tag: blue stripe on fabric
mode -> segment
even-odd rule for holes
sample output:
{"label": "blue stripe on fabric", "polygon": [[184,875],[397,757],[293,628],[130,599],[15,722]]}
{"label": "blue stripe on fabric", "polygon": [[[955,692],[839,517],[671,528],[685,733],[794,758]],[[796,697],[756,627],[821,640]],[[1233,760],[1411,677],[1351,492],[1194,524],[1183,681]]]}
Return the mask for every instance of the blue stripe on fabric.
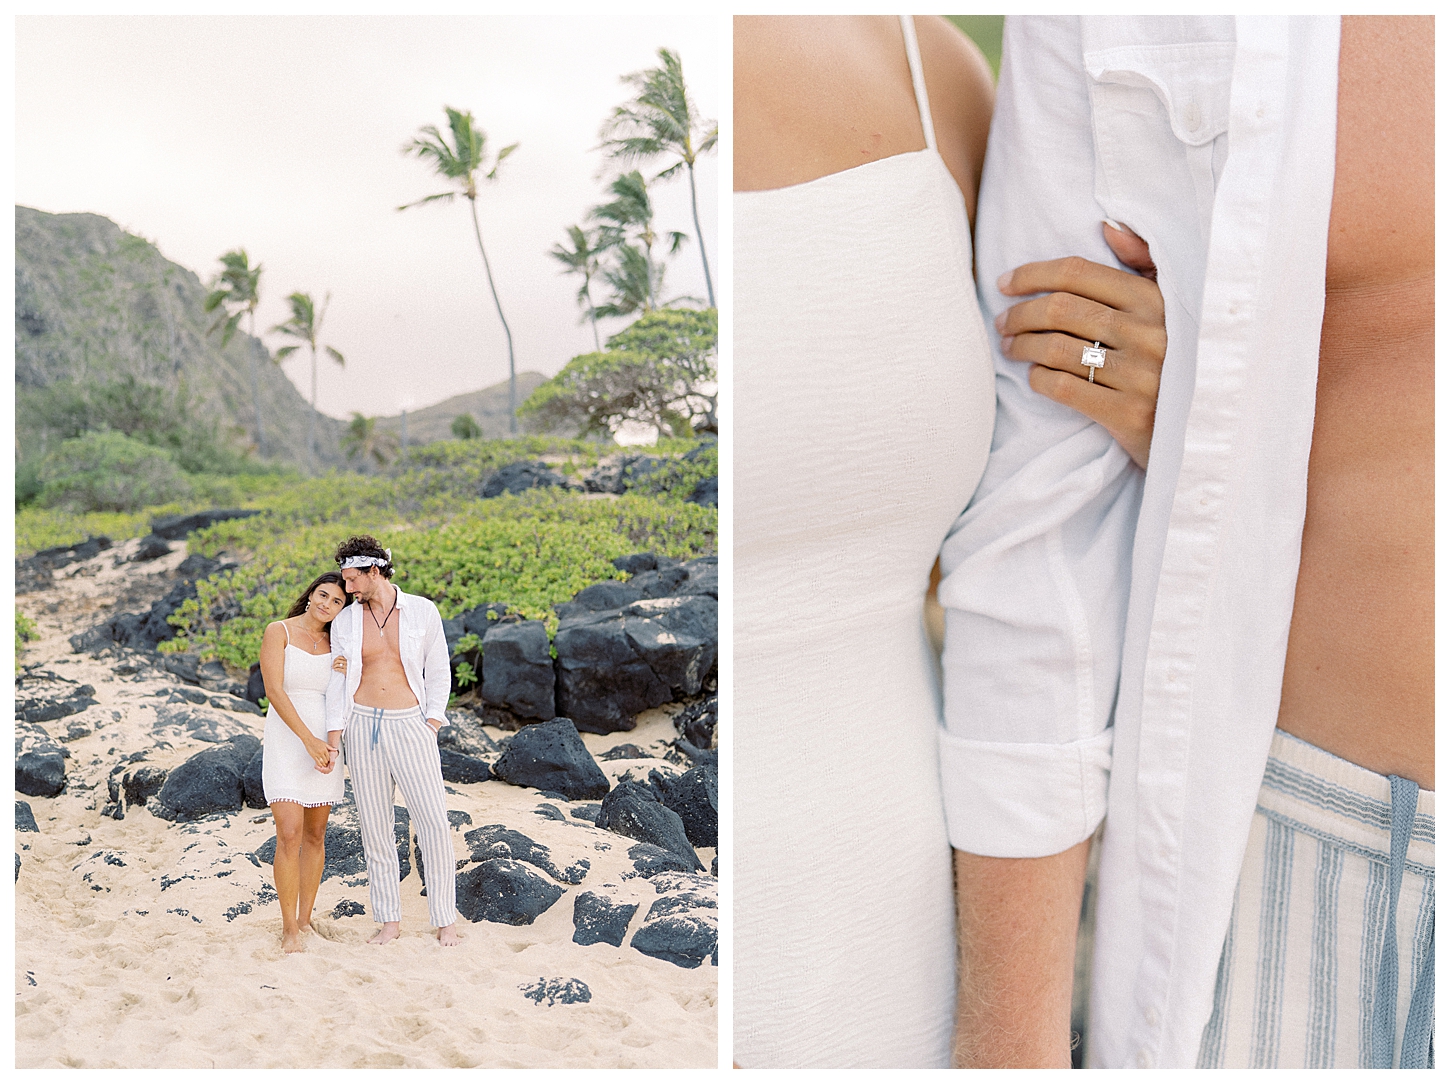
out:
{"label": "blue stripe on fabric", "polygon": [[[1388,833],[1391,826],[1391,804],[1366,796],[1342,785],[1330,782],[1285,762],[1270,758],[1267,762],[1263,785],[1332,813],[1336,813]],[[1422,814],[1415,814],[1412,839],[1434,844],[1434,817]]]}
{"label": "blue stripe on fabric", "polygon": [[1256,987],[1251,1066],[1255,1068],[1277,1068],[1282,1030],[1283,998],[1294,842],[1292,830],[1271,820],[1267,827],[1259,939],[1259,961]]}
{"label": "blue stripe on fabric", "polygon": [[1384,914],[1387,897],[1387,866],[1381,862],[1370,862],[1365,891],[1363,933],[1360,955],[1359,1010],[1359,1068],[1372,1067],[1372,1053],[1371,1046],[1375,977],[1378,971],[1381,939],[1375,934],[1383,928]]}
{"label": "blue stripe on fabric", "polygon": [[1401,1068],[1431,1068],[1433,1060],[1431,1048],[1434,1024],[1434,880],[1428,880],[1424,883],[1416,924],[1412,960],[1413,990],[1407,1015],[1399,1064]]}
{"label": "blue stripe on fabric", "polygon": [[[1300,821],[1274,810],[1258,805],[1256,812],[1297,832],[1331,844],[1347,852],[1377,863],[1388,864],[1391,856],[1387,851],[1383,851],[1354,842]],[[1434,867],[1406,861],[1405,870],[1418,876],[1434,878]]]}
{"label": "blue stripe on fabric", "polygon": [[1337,1014],[1339,890],[1343,867],[1343,851],[1321,839],[1317,846],[1314,921],[1312,936],[1309,1016],[1307,1025],[1306,1068],[1334,1068]]}

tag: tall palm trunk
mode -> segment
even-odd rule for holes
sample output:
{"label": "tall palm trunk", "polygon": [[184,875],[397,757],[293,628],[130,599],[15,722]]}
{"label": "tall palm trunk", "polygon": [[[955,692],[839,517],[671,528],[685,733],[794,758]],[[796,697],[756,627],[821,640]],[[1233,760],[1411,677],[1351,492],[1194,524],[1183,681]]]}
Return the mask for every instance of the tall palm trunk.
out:
{"label": "tall palm trunk", "polygon": [[595,313],[589,286],[590,276],[586,271],[584,286],[586,297],[589,307],[589,311],[595,344],[596,344],[596,353],[602,352]]}
{"label": "tall palm trunk", "polygon": [[696,187],[692,162],[687,164],[687,169],[690,185],[692,214],[697,234],[707,287],[707,292],[710,308],[716,307],[711,276],[705,249],[702,232],[699,220],[696,199]]}
{"label": "tall palm trunk", "polygon": [[509,357],[509,409],[510,435],[517,434],[516,403],[516,380],[514,354],[511,332],[504,316],[491,273],[491,268],[482,240],[476,212],[476,200],[470,195],[470,208],[477,241],[485,266],[486,274],[495,305],[506,335]]}
{"label": "tall palm trunk", "polygon": [[309,474],[315,469],[315,426],[317,394],[316,353],[315,343],[311,347],[311,410],[308,416],[307,446]]}
{"label": "tall palm trunk", "polygon": [[249,346],[250,372],[254,402],[256,440],[259,459],[265,454],[257,363],[254,348],[257,343],[255,332],[255,310],[250,308],[248,313],[249,331],[253,341]]}

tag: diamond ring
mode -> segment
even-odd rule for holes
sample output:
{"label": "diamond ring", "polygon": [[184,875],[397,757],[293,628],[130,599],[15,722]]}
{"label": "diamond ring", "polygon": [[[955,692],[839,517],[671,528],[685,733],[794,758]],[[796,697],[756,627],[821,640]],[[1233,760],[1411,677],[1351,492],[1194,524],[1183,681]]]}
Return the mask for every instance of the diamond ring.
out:
{"label": "diamond ring", "polygon": [[1104,367],[1106,358],[1106,351],[1097,340],[1090,346],[1084,346],[1080,364],[1089,367],[1088,381],[1093,384],[1096,369]]}

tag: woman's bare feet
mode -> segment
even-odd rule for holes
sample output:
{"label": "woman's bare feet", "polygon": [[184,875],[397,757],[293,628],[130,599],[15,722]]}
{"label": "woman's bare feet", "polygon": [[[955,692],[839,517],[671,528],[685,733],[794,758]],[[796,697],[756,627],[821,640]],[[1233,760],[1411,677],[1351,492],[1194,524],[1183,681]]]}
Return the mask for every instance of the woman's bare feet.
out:
{"label": "woman's bare feet", "polygon": [[305,951],[305,947],[303,943],[303,933],[301,929],[289,931],[284,931],[282,945],[284,953],[293,953]]}
{"label": "woman's bare feet", "polygon": [[438,939],[441,945],[448,947],[454,946],[461,943],[462,935],[458,933],[454,924],[438,929]]}
{"label": "woman's bare feet", "polygon": [[400,932],[400,922],[384,922],[381,928],[367,943],[377,945],[383,945],[398,937]]}

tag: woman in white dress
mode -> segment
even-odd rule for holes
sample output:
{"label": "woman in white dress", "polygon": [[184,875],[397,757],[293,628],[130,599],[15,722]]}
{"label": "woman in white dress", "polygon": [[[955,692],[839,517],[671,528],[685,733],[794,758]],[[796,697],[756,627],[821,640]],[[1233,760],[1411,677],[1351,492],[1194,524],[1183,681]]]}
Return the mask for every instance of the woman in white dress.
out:
{"label": "woman in white dress", "polygon": [[274,817],[277,845],[272,867],[283,918],[283,950],[289,953],[303,950],[303,933],[311,931],[311,915],[323,871],[325,833],[331,805],[343,799],[344,783],[339,748],[328,741],[324,704],[333,664],[329,633],[331,621],[348,602],[342,576],[334,571],[321,574],[295,602],[285,619],[271,623],[265,630],[259,661],[269,703],[265,724],[263,748],[263,787]]}
{"label": "woman in white dress", "polygon": [[[938,773],[939,685],[923,620],[923,599],[939,546],[977,487],[991,442],[995,404],[992,354],[974,292],[971,227],[992,105],[991,73],[976,48],[944,20],[890,16],[790,16],[735,19],[734,260],[734,1057],[744,1067],[945,1067],[951,1060],[955,996],[953,875]],[[1162,352],[1150,333],[1163,322],[1157,290],[1122,270],[1060,259],[1020,270],[1003,292],[1025,295],[1067,291],[1087,304],[1112,309],[1126,331],[1105,373],[1079,367],[1081,326],[1068,307],[1028,300],[1014,309],[1006,356],[1034,364],[1033,388],[1100,421],[1131,451],[1146,456]]]}

